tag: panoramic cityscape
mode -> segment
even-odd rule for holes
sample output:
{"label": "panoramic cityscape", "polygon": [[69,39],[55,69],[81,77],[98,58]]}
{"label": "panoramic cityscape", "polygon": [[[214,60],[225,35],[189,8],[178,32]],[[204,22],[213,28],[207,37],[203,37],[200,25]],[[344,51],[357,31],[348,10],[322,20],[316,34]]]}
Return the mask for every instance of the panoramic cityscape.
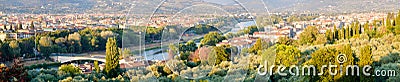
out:
{"label": "panoramic cityscape", "polygon": [[13,0],[0,0],[0,82],[231,82],[366,82],[400,82],[400,0],[364,0],[360,1],[352,0],[227,0]]}

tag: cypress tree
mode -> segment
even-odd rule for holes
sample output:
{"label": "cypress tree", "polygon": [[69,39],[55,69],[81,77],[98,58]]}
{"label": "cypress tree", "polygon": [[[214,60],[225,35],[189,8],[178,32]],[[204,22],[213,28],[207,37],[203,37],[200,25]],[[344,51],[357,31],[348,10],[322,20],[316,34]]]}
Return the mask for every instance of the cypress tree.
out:
{"label": "cypress tree", "polygon": [[343,27],[340,31],[339,29],[338,36],[338,40],[345,38],[344,37],[344,29]]}
{"label": "cypress tree", "polygon": [[[372,65],[373,61],[372,56],[371,52],[372,54],[371,47],[368,45],[367,45],[363,47],[359,50],[361,51],[359,55],[360,56],[359,58],[359,62],[356,63],[362,67],[366,66],[367,65]],[[373,78],[370,76],[361,75],[360,78],[361,81],[364,82],[368,82],[373,81]],[[369,70],[371,71],[365,71],[369,73],[373,72],[371,70]]]}
{"label": "cypress tree", "polygon": [[367,23],[369,22],[365,23],[363,28],[363,32],[365,32],[369,30],[369,23]]}
{"label": "cypress tree", "polygon": [[351,29],[351,33],[352,35],[350,36],[353,36],[357,34],[356,32],[358,31],[356,30],[357,26],[356,23],[353,23],[351,27],[352,31]]}
{"label": "cypress tree", "polygon": [[114,77],[118,76],[120,72],[119,57],[120,56],[117,45],[115,38],[110,38],[107,40],[106,47],[106,60],[105,64],[106,64],[105,68],[105,72],[108,77]]}
{"label": "cypress tree", "polygon": [[334,41],[335,40],[338,39],[338,32],[337,27],[338,26],[334,25],[334,29],[333,32],[334,30],[333,36]]}
{"label": "cypress tree", "polygon": [[400,25],[400,9],[397,14],[398,14],[396,18],[396,24],[399,25]]}
{"label": "cypress tree", "polygon": [[30,29],[34,29],[34,24],[32,20],[30,27]]}
{"label": "cypress tree", "polygon": [[7,30],[12,30],[13,28],[13,24],[11,24],[9,29]]}
{"label": "cypress tree", "polygon": [[97,60],[95,61],[94,62],[94,69],[98,74],[100,72],[100,68]]}
{"label": "cypress tree", "polygon": [[23,29],[22,26],[22,24],[18,24],[18,26],[17,30],[19,30]]}
{"label": "cypress tree", "polygon": [[347,31],[346,35],[346,39],[347,39],[351,38],[352,34],[352,29],[349,27],[347,27],[346,33]]}
{"label": "cypress tree", "polygon": [[326,39],[327,39],[329,43],[334,41],[333,40],[334,35],[332,33],[331,29],[327,30],[325,33]]}
{"label": "cypress tree", "polygon": [[347,27],[347,26],[343,28],[343,39],[346,39],[347,37],[348,32],[347,29],[348,31]]}
{"label": "cypress tree", "polygon": [[393,16],[393,14],[392,13],[388,13],[387,18],[386,16],[385,24],[387,31],[388,32],[389,32],[393,33],[394,31],[394,27],[391,25],[393,25],[391,21]]}

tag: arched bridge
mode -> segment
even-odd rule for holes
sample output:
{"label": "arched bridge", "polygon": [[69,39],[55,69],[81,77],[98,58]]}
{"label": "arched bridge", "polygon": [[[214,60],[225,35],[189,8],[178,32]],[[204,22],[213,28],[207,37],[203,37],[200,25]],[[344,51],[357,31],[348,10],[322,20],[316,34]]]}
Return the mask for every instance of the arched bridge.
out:
{"label": "arched bridge", "polygon": [[[100,62],[105,62],[107,61],[103,58],[99,58],[87,57],[78,57],[64,56],[52,56],[51,58],[55,60],[55,61],[59,61],[61,63],[65,63],[73,61],[84,60],[96,60]],[[125,61],[123,60],[119,60],[120,65],[121,63],[125,63]]]}

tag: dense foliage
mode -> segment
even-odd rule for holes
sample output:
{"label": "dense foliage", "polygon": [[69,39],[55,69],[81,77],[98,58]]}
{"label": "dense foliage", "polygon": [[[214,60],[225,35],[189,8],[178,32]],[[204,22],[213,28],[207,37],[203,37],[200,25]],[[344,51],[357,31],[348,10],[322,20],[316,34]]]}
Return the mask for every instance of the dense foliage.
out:
{"label": "dense foliage", "polygon": [[[75,51],[86,52],[83,50],[79,50],[79,48],[98,50],[106,50],[107,58],[105,72],[99,72],[98,61],[95,65],[96,70],[89,74],[82,74],[73,65],[62,65],[58,71],[49,69],[35,69],[27,71],[26,78],[18,77],[18,75],[25,75],[23,69],[17,65],[10,68],[0,65],[2,74],[1,79],[8,78],[17,79],[17,81],[25,80],[38,82],[55,81],[67,82],[86,81],[102,82],[115,81],[129,81],[136,82],[140,81],[149,82],[191,82],[189,81],[204,82],[237,81],[252,82],[265,82],[269,81],[276,82],[300,82],[317,81],[321,82],[340,81],[364,81],[368,82],[375,81],[379,81],[396,82],[400,80],[399,76],[390,76],[374,77],[361,75],[359,76],[331,75],[324,69],[320,66],[332,64],[335,65],[356,65],[363,66],[370,65],[374,68],[370,73],[377,70],[395,70],[396,74],[400,74],[400,24],[400,13],[396,16],[391,12],[385,20],[379,20],[362,24],[357,21],[342,27],[334,27],[323,34],[318,32],[319,26],[309,26],[300,34],[300,38],[296,40],[282,36],[277,43],[273,44],[268,42],[267,40],[259,39],[249,48],[243,48],[241,53],[235,56],[231,54],[235,50],[229,45],[215,45],[223,40],[231,38],[223,35],[217,32],[208,32],[200,42],[201,46],[196,46],[195,41],[189,41],[179,45],[170,44],[168,51],[171,57],[168,61],[157,62],[149,66],[130,69],[123,71],[119,70],[118,61],[120,57],[118,37],[119,31],[106,30],[102,31],[90,30],[85,30],[78,32],[61,32],[55,35],[49,32],[49,36],[38,39],[19,41],[5,41],[0,47],[8,49],[2,49],[2,58],[10,55],[18,58],[18,54],[27,53],[22,46],[32,46],[27,43],[37,41],[42,54],[49,54],[45,48],[49,48],[62,51],[67,52]],[[265,62],[267,66],[276,65],[280,65],[284,66],[297,65],[302,67],[304,65],[315,65],[317,71],[323,70],[325,72],[318,76],[313,76],[314,72],[309,72],[309,76],[296,75],[280,76],[274,70],[272,75],[259,75],[257,71]],[[156,28],[149,28],[146,36],[153,42],[160,39],[159,33],[164,29]],[[339,62],[335,59],[340,53],[347,57],[347,62]],[[248,28],[246,33],[252,33],[256,32],[253,26]],[[10,71],[16,72],[16,75],[6,76],[3,74],[10,74]],[[295,21],[300,19],[291,18],[285,20],[291,20]],[[209,53],[207,55],[203,55],[199,52]],[[283,70],[284,73],[289,73],[289,70]],[[4,57],[4,53],[8,53]]]}
{"label": "dense foliage", "polygon": [[106,45],[106,55],[105,70],[104,68],[105,74],[109,77],[115,77],[119,75],[120,70],[120,66],[119,62],[120,58],[119,55],[120,57],[119,48],[118,49],[117,44],[115,38],[109,38]]}

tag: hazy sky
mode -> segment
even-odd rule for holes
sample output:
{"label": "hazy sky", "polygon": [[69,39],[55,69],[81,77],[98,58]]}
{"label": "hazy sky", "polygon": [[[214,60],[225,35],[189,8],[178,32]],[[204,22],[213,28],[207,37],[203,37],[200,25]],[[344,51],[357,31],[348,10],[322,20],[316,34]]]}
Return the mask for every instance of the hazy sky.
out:
{"label": "hazy sky", "polygon": [[204,1],[218,4],[225,5],[235,4],[234,0],[204,0]]}

